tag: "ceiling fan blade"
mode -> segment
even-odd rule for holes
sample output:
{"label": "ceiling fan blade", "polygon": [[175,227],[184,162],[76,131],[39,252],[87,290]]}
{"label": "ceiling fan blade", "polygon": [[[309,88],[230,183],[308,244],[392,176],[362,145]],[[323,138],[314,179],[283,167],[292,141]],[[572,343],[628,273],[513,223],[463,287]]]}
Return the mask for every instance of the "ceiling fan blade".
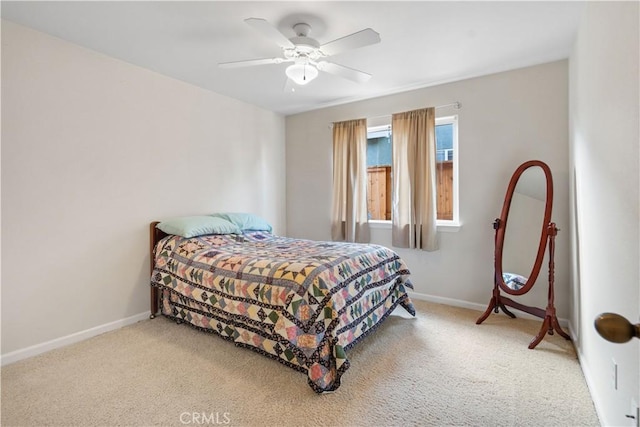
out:
{"label": "ceiling fan blade", "polygon": [[373,44],[378,43],[381,41],[380,35],[375,31],[369,28],[360,31],[329,42],[320,46],[320,50],[326,55],[329,56],[348,50],[354,49]]}
{"label": "ceiling fan blade", "polygon": [[360,83],[364,83],[368,81],[373,75],[341,65],[324,61],[320,61],[322,62],[318,62],[318,68],[323,71],[354,81]]}
{"label": "ceiling fan blade", "polygon": [[283,48],[294,48],[295,46],[289,39],[276,28],[267,21],[263,19],[259,18],[249,18],[244,21],[258,31],[264,36],[270,39]]}
{"label": "ceiling fan blade", "polygon": [[286,61],[281,58],[268,58],[264,59],[259,59],[238,61],[221,63],[217,64],[221,68],[235,68],[251,66],[270,64],[278,64]]}

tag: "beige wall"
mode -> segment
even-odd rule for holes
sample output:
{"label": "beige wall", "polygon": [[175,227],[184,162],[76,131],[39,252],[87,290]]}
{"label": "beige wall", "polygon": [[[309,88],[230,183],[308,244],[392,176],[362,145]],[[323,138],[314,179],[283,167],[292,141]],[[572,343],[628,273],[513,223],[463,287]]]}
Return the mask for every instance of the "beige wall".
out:
{"label": "beige wall", "polygon": [[[631,413],[631,398],[640,403],[640,339],[624,344],[613,344],[603,340],[593,329],[594,318],[604,312],[617,312],[636,324],[640,319],[640,202],[639,143],[640,139],[639,38],[639,8],[637,2],[588,2],[570,60],[570,162],[572,181],[571,238],[572,242],[571,273],[572,324],[578,332],[577,346],[583,369],[603,425],[615,426],[633,425],[625,415]],[[612,360],[618,364],[619,387],[616,391],[612,384]]]}
{"label": "beige wall", "polygon": [[[460,210],[461,230],[456,233],[440,233],[440,250],[432,253],[397,249],[412,271],[415,290],[424,297],[474,308],[485,308],[491,296],[493,272],[493,220],[500,215],[505,192],[511,175],[520,164],[531,159],[539,159],[549,164],[554,176],[555,190],[553,218],[561,230],[557,241],[556,264],[557,304],[559,317],[569,317],[568,256],[568,147],[568,71],[567,60],[546,64],[329,108],[286,117],[287,170],[287,229],[291,236],[324,240],[330,238],[331,186],[332,179],[331,122],[364,117],[373,117],[430,106],[444,105],[457,101],[461,102],[462,110],[438,109],[437,116],[457,114],[459,118]],[[541,279],[531,292],[518,300],[522,303],[545,307],[547,291],[546,266],[541,273]],[[372,242],[391,246],[390,229],[373,229]]]}
{"label": "beige wall", "polygon": [[285,233],[284,117],[184,83],[8,22],[2,21],[2,350],[4,354],[148,311],[148,222],[177,215],[206,213],[222,210],[252,211],[269,219],[278,233]]}

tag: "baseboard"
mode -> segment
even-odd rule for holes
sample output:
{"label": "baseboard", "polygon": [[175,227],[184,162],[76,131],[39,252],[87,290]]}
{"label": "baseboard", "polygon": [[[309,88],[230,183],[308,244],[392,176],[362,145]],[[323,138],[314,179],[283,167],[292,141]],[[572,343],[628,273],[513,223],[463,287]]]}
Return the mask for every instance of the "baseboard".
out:
{"label": "baseboard", "polygon": [[112,322],[82,331],[49,341],[5,354],[1,355],[1,366],[3,366],[59,348],[85,340],[95,336],[121,328],[128,325],[136,323],[142,320],[148,319],[150,315],[150,310],[130,317]]}
{"label": "baseboard", "polygon": [[[430,295],[412,291],[408,291],[409,296],[414,299],[427,301],[446,305],[470,309],[482,312],[486,311],[487,305],[485,304],[481,304],[455,299]],[[523,318],[537,320],[541,319],[540,318],[525,312],[509,307],[514,313]],[[563,327],[568,327],[569,323],[568,319],[558,318],[559,324]]]}
{"label": "baseboard", "polygon": [[[82,341],[101,334],[118,329],[145,319],[149,318],[150,312],[148,311],[130,317],[112,322],[43,343],[35,345],[8,353],[1,356],[1,366],[7,365],[21,360],[41,354],[54,349],[59,348]],[[414,299],[470,309],[483,312],[486,309],[486,305],[455,299],[430,295],[411,291],[409,291],[409,296]],[[538,317],[513,309],[521,318],[536,319],[540,319]],[[558,318],[559,322],[561,326],[566,327],[569,323],[567,319]]]}
{"label": "baseboard", "polygon": [[577,344],[577,337],[578,337],[576,333],[572,323],[570,322],[568,322],[568,327],[567,325],[568,332],[571,338],[573,343],[576,348],[576,352],[578,351],[577,347],[575,345],[576,342]]}
{"label": "baseboard", "polygon": [[569,323],[569,333],[572,339],[579,363],[581,369],[596,411],[597,416],[602,426],[608,425],[603,422],[605,412],[602,408],[598,398],[596,400],[597,392],[596,394],[597,389],[590,373],[591,371],[588,366],[580,349],[577,339],[577,335],[571,323]]}

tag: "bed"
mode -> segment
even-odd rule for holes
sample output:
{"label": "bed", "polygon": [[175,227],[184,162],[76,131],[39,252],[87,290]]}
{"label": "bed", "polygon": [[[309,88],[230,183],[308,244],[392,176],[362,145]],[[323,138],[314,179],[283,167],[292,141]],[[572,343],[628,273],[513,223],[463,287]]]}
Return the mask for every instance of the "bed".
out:
{"label": "bed", "polygon": [[151,276],[151,318],[159,311],[164,316],[214,334],[276,360],[307,375],[310,387],[317,393],[335,391],[340,385],[341,377],[349,367],[346,351],[377,328],[399,304],[414,317],[415,310],[406,290],[412,287],[409,277],[410,272],[400,257],[390,249],[378,245],[315,241],[282,237],[265,230],[247,230],[226,234],[208,234],[186,237],[160,231],[157,221],[150,224]]}

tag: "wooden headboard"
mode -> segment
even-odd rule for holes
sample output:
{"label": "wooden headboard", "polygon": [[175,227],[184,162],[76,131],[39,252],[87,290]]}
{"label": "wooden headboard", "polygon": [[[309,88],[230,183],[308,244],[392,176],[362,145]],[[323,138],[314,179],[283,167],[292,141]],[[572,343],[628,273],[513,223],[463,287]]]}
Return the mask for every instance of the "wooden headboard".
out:
{"label": "wooden headboard", "polygon": [[[156,227],[159,221],[154,221],[150,223],[150,249],[149,253],[150,259],[150,281],[152,272],[153,274],[154,264],[154,249],[156,245],[160,240],[168,235]],[[155,286],[150,286],[150,318],[154,319],[158,310],[159,296],[158,290]]]}
{"label": "wooden headboard", "polygon": [[154,221],[150,223],[150,274],[152,273],[154,266],[154,258],[153,254],[155,246],[160,240],[168,235],[156,227],[161,221]]}

